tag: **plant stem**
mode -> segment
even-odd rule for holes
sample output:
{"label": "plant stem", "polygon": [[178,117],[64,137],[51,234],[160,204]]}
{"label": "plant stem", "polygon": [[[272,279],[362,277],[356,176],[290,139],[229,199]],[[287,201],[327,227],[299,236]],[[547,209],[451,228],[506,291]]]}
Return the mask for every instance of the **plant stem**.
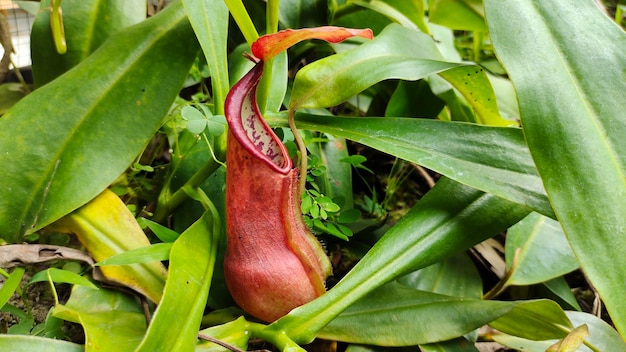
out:
{"label": "plant stem", "polygon": [[267,330],[267,325],[251,322],[247,322],[246,329],[249,331],[251,335],[262,339],[274,345],[283,352],[304,352],[305,350],[287,336],[287,334],[283,332],[276,333],[275,331],[271,330]]}
{"label": "plant stem", "polygon": [[479,31],[474,31],[473,34],[473,59],[476,63],[480,62],[481,56],[481,52],[482,44],[484,36],[484,33]]}

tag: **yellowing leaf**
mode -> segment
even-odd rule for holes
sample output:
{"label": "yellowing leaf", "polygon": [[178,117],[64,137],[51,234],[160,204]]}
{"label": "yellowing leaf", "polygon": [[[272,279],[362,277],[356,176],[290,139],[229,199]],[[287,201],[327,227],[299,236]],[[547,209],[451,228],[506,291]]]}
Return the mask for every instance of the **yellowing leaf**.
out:
{"label": "yellowing leaf", "polygon": [[[53,230],[75,234],[96,261],[102,261],[112,256],[137,248],[149,246],[149,241],[133,216],[124,203],[112,192],[107,189],[91,201],[48,227]],[[142,294],[154,302],[160,302],[167,274],[165,267],[159,262],[146,263],[118,266],[104,266],[100,267],[107,280],[129,287]]]}

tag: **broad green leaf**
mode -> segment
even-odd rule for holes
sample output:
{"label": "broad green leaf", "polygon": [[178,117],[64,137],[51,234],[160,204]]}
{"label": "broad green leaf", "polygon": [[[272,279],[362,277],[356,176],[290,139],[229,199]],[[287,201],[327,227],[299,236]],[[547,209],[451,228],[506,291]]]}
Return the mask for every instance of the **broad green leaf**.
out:
{"label": "broad green leaf", "polygon": [[94,284],[85,277],[79,275],[73,272],[56,268],[48,268],[33,275],[28,284],[39,282],[51,281],[57,283],[66,283],[68,284],[85,286],[94,289],[99,289]]}
{"label": "broad green leaf", "polygon": [[428,344],[420,344],[419,347],[422,352],[480,352],[470,341],[463,337],[459,337],[452,340],[447,341]]}
{"label": "broad green leaf", "polygon": [[4,307],[14,293],[15,293],[19,286],[22,278],[24,274],[25,270],[23,267],[16,267],[13,271],[5,280],[0,288],[0,308]]}
{"label": "broad green leaf", "polygon": [[[248,348],[249,333],[247,329],[247,322],[244,317],[240,317],[240,318],[224,324],[201,330],[200,334],[212,337],[226,343],[244,350]],[[198,352],[222,352],[229,350],[212,342],[206,341],[202,341],[197,344],[195,351]]]}
{"label": "broad green leaf", "polygon": [[543,282],[561,276],[578,268],[578,263],[575,258],[558,222],[536,213],[532,213],[508,230],[506,239],[505,254],[507,265],[507,270],[510,270],[517,249],[519,249],[516,268],[507,281],[507,285],[529,285]]}
{"label": "broad green leaf", "polygon": [[[297,128],[315,130],[346,138],[408,161],[414,162],[462,183],[526,206],[544,215],[555,217],[525,143],[522,131],[516,128],[489,127],[465,123],[455,123],[413,118],[355,118],[318,116],[302,113],[296,113]],[[286,121],[284,114],[265,114],[268,121],[275,125],[284,125]]]}
{"label": "broad green leaf", "polygon": [[427,266],[466,249],[503,230],[515,223],[528,214],[528,210],[504,199],[472,189],[443,177],[405,217],[390,229],[340,282],[325,294],[313,301],[294,310],[268,327],[269,331],[285,331],[295,342],[310,342],[320,329],[359,299],[378,287],[404,274]]}
{"label": "broad green leaf", "polygon": [[446,121],[453,121],[479,123],[476,116],[467,102],[457,90],[448,82],[439,76],[429,76],[428,82],[434,94],[440,99],[444,101],[447,108],[440,111],[437,117],[439,120]]}
{"label": "broad green leaf", "polygon": [[0,184],[5,185],[0,192],[0,236],[9,242],[20,242],[23,235],[40,229],[92,199],[111,183],[130,165],[157,130],[181,86],[196,55],[197,44],[180,3],[176,2],[150,19],[121,31],[109,39],[98,51],[66,74],[25,97],[0,119],[0,161],[3,171],[0,175]]}
{"label": "broad green leaf", "polygon": [[[626,344],[622,338],[615,329],[599,318],[587,313],[566,311],[566,314],[574,326],[578,327],[584,324],[588,326],[589,336],[585,338],[585,345],[581,346],[577,351],[626,351]],[[555,343],[558,339],[536,341],[502,333],[497,333],[492,336],[494,340],[506,346],[530,352],[545,352],[547,348]],[[593,350],[587,346],[593,347]]]}
{"label": "broad green leaf", "polygon": [[538,300],[536,301],[530,301],[519,304],[506,314],[493,322],[489,323],[490,326],[504,333],[535,340],[559,339],[565,337],[573,327],[565,313],[555,302],[547,300]]}
{"label": "broad green leaf", "polygon": [[398,282],[416,289],[451,296],[478,299],[482,298],[482,280],[476,268],[466,253],[461,253],[429,266],[399,278]]}
{"label": "broad green leaf", "polygon": [[542,283],[547,290],[566,303],[566,308],[568,304],[572,309],[580,311],[582,310],[568,283],[563,276],[561,276]]}
{"label": "broad green leaf", "polygon": [[325,339],[382,346],[409,346],[448,340],[470,332],[508,312],[516,304],[511,302],[488,301],[441,295],[429,292],[416,290],[397,283],[390,283],[372,292],[353,304],[319,332],[318,337]]}
{"label": "broad green leaf", "polygon": [[500,113],[505,119],[513,121],[520,120],[519,106],[517,100],[517,95],[514,87],[511,81],[505,78],[487,73],[487,75],[495,92]]}
{"label": "broad green leaf", "polygon": [[211,209],[185,231],[174,243],[170,255],[170,263],[168,277],[163,297],[154,315],[147,332],[136,352],[147,351],[151,352],[164,351],[190,351],[194,348],[201,320],[206,304],[214,269],[221,231],[221,225],[215,209]]}
{"label": "broad green leaf", "polygon": [[211,82],[213,90],[213,100],[215,108],[213,113],[219,115],[223,114],[224,101],[229,89],[228,67],[226,50],[227,50],[226,44],[228,37],[228,9],[223,0],[183,0],[183,2],[187,15],[201,46],[211,73]]}
{"label": "broad green leaf", "polygon": [[589,332],[589,336],[585,339],[590,345],[595,347],[597,351],[626,351],[626,343],[624,340],[615,329],[603,320],[589,313],[570,311],[565,311],[573,326],[581,326],[583,323],[587,325]]}
{"label": "broad green leaf", "polygon": [[626,257],[622,251],[626,246],[626,139],[626,126],[623,107],[626,76],[626,33],[612,22],[592,0],[542,1],[504,1],[484,0],[490,33],[496,53],[508,72],[518,92],[524,134],[557,216],[581,266],[603,300],[617,328],[622,334],[626,334],[626,302],[623,298],[624,283],[626,279]]}
{"label": "broad green leaf", "polygon": [[[150,242],[124,203],[111,191],[107,189],[87,204],[50,225],[50,230],[74,234],[96,261],[101,261],[118,254],[134,249],[149,246]],[[167,274],[164,265],[158,262],[136,264],[119,266],[101,266],[100,270],[108,280],[127,286],[144,295],[155,303],[160,301]]]}
{"label": "broad green leaf", "polygon": [[[346,349],[346,352],[382,352],[391,350],[387,347],[382,347],[366,345],[354,344],[349,344]],[[406,352],[415,351],[415,347],[399,347],[391,349],[392,351],[401,352]]]}
{"label": "broad green leaf", "polygon": [[353,50],[345,51],[307,65],[298,71],[291,96],[290,106],[304,108],[330,107],[338,104],[376,83],[385,79],[398,78],[416,80],[431,74],[462,65],[463,64],[440,61],[441,56],[432,38],[426,34],[400,26],[396,24],[391,24],[380,34],[371,41],[367,41]]}
{"label": "broad green leaf", "polygon": [[146,326],[146,318],[141,307],[136,298],[124,293],[103,288],[98,290],[82,286],[74,286],[70,298],[66,304],[55,306],[53,316],[82,325],[85,332],[85,340],[86,352],[95,351],[110,351],[129,352],[134,350],[141,340],[145,332]]}
{"label": "broad green leaf", "polygon": [[36,87],[40,87],[56,78],[85,59],[99,47],[108,37],[124,28],[142,21],[146,19],[146,0],[65,0],[61,4],[65,36],[68,48],[66,54],[59,54],[55,48],[52,38],[50,22],[50,0],[43,0],[41,4],[41,8],[34,21],[31,36],[31,49],[33,65],[33,75]]}
{"label": "broad green leaf", "polygon": [[485,19],[484,11],[481,0],[429,0],[429,18],[430,22],[445,26],[457,30],[480,31],[486,31]]}
{"label": "broad green leaf", "polygon": [[[493,340],[505,346],[519,350],[531,352],[545,352],[553,343],[557,341],[556,339],[550,340],[537,341],[526,339],[519,337],[511,335],[501,333],[497,333],[492,336]],[[580,350],[583,352],[588,352],[591,350],[585,348]]]}
{"label": "broad green leaf", "polygon": [[464,97],[467,102],[473,109],[478,123],[496,126],[516,126],[517,122],[501,119],[493,88],[485,72],[481,67],[472,65],[473,66],[461,66],[457,68],[439,72],[439,75],[451,84]]}
{"label": "broad green leaf", "polygon": [[61,340],[54,339],[35,336],[21,335],[12,335],[0,334],[0,345],[4,350],[14,352],[30,352],[35,351],[58,352],[83,352],[85,348],[81,345]]}
{"label": "broad green leaf", "polygon": [[310,64],[298,71],[291,96],[290,106],[294,108],[314,108],[335,106],[378,82],[389,79],[417,80],[437,73],[456,88],[473,108],[481,123],[504,126],[510,126],[514,122],[505,120],[500,117],[494,93],[488,78],[481,67],[467,63],[444,61],[432,37],[418,31],[391,24],[379,35],[373,41],[367,42],[353,50],[345,51]]}
{"label": "broad green leaf", "polygon": [[584,324],[575,328],[564,338],[558,341],[547,349],[546,348],[546,352],[577,352],[582,345],[585,339],[588,335],[588,330],[587,325]]}
{"label": "broad green leaf", "polygon": [[127,251],[110,257],[95,264],[96,266],[115,265],[125,265],[141,263],[147,263],[157,261],[163,261],[168,260],[173,243],[158,243],[147,246],[133,249]]}

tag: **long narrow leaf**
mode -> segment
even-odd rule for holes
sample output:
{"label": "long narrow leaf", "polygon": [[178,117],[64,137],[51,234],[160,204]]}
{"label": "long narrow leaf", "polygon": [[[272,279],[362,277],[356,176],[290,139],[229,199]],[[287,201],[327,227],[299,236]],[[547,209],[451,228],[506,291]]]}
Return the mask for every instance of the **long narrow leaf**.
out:
{"label": "long narrow leaf", "polygon": [[[117,291],[104,288],[96,289],[75,285],[72,289],[70,298],[65,305],[60,304],[54,307],[53,316],[69,321],[81,324],[85,332],[85,344],[87,352],[108,351],[131,352],[140,342],[146,328],[146,321],[144,313],[136,297]],[[34,350],[47,351],[47,348]]]}
{"label": "long narrow leaf", "polygon": [[319,338],[355,343],[383,346],[413,346],[417,344],[430,343],[452,339],[470,332],[510,311],[517,304],[513,302],[487,301],[442,295],[413,289],[392,282],[370,293],[349,308],[320,331]]}
{"label": "long narrow leaf", "polygon": [[82,345],[76,344],[70,342],[54,339],[35,336],[17,335],[12,335],[0,334],[0,344],[5,350],[15,352],[47,351],[48,352],[83,352],[84,348]]}
{"label": "long narrow leaf", "polygon": [[25,271],[24,267],[17,267],[5,280],[3,284],[0,288],[0,308],[4,307],[4,306],[19,287],[20,283]]}
{"label": "long narrow leaf", "polygon": [[623,296],[626,279],[626,197],[626,115],[623,110],[626,75],[626,33],[617,26],[590,0],[541,1],[537,0],[502,1],[486,0],[485,5],[489,28],[496,52],[506,68],[518,92],[522,122],[529,147],[561,225],[582,267],[606,304],[614,323],[622,335],[626,335],[626,301]]}
{"label": "long narrow leaf", "polygon": [[[132,214],[118,196],[111,191],[107,189],[91,201],[48,227],[53,231],[74,234],[86,248],[95,260],[101,261],[118,254],[127,252],[132,249],[148,247],[150,243],[144,232],[140,228]],[[162,295],[165,278],[167,274],[165,267],[159,262],[144,263],[120,266],[104,266],[100,268],[107,280],[129,287],[144,295],[154,302],[159,302]]]}
{"label": "long narrow leaf", "polygon": [[213,89],[213,100],[215,107],[214,113],[218,115],[223,114],[224,101],[229,89],[229,82],[227,57],[228,19],[229,12],[223,0],[183,0],[187,15],[201,46],[209,67],[211,74],[211,81]]}
{"label": "long narrow leaf", "polygon": [[163,298],[160,303],[144,338],[137,351],[155,352],[160,351],[192,351],[196,343],[196,339],[200,326],[200,322],[205,308],[214,268],[221,230],[219,217],[213,208],[204,214],[202,218],[189,227],[175,242],[171,251],[169,273]]}
{"label": "long narrow leaf", "polygon": [[87,59],[70,71],[24,98],[0,119],[0,184],[5,185],[0,190],[0,236],[9,242],[19,242],[24,234],[35,231],[56,220],[95,197],[128,167],[160,126],[164,117],[177,94],[197,53],[197,43],[180,3],[174,2],[158,15],[118,33]]}
{"label": "long narrow leaf", "polygon": [[354,49],[340,53],[307,65],[297,73],[291,97],[290,106],[296,108],[305,108],[329,107],[339,104],[378,82],[389,79],[418,80],[433,74],[439,74],[459,90],[474,109],[481,122],[493,125],[510,126],[514,122],[500,118],[494,93],[489,80],[482,68],[466,62],[449,62],[445,60],[432,37],[418,31],[392,24],[373,40]]}
{"label": "long narrow leaf", "polygon": [[519,249],[516,268],[507,281],[507,285],[528,285],[540,283],[566,274],[578,268],[578,264],[558,222],[535,213],[531,214],[507,231],[506,249],[507,269],[511,268],[516,249]]}
{"label": "long narrow leaf", "polygon": [[378,287],[403,274],[424,267],[463,250],[507,228],[528,214],[528,210],[504,199],[481,192],[444,178],[399,222],[387,232],[355,267],[333,288],[316,300],[293,310],[287,315],[268,327],[269,331],[286,332],[294,341],[303,343],[312,340],[318,331],[357,300]]}
{"label": "long narrow leaf", "polygon": [[[547,216],[555,217],[525,143],[522,131],[516,128],[489,127],[465,123],[455,123],[413,118],[353,118],[321,116],[302,113],[298,113],[296,117],[299,128],[319,131],[346,138],[400,158],[417,163],[464,184],[521,204]],[[283,114],[266,114],[266,118],[273,124],[285,124],[286,118]]]}

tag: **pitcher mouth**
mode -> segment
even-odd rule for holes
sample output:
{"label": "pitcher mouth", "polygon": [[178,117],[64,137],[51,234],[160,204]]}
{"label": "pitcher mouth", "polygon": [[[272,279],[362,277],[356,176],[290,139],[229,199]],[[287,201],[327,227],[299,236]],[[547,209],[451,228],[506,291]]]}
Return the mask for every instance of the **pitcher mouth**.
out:
{"label": "pitcher mouth", "polygon": [[251,155],[266,162],[272,169],[282,174],[287,174],[292,168],[292,162],[285,147],[282,142],[265,121],[260,113],[256,99],[256,91],[263,72],[264,61],[248,57],[256,62],[255,66],[239,81],[232,88],[226,98],[225,111],[232,135]]}

